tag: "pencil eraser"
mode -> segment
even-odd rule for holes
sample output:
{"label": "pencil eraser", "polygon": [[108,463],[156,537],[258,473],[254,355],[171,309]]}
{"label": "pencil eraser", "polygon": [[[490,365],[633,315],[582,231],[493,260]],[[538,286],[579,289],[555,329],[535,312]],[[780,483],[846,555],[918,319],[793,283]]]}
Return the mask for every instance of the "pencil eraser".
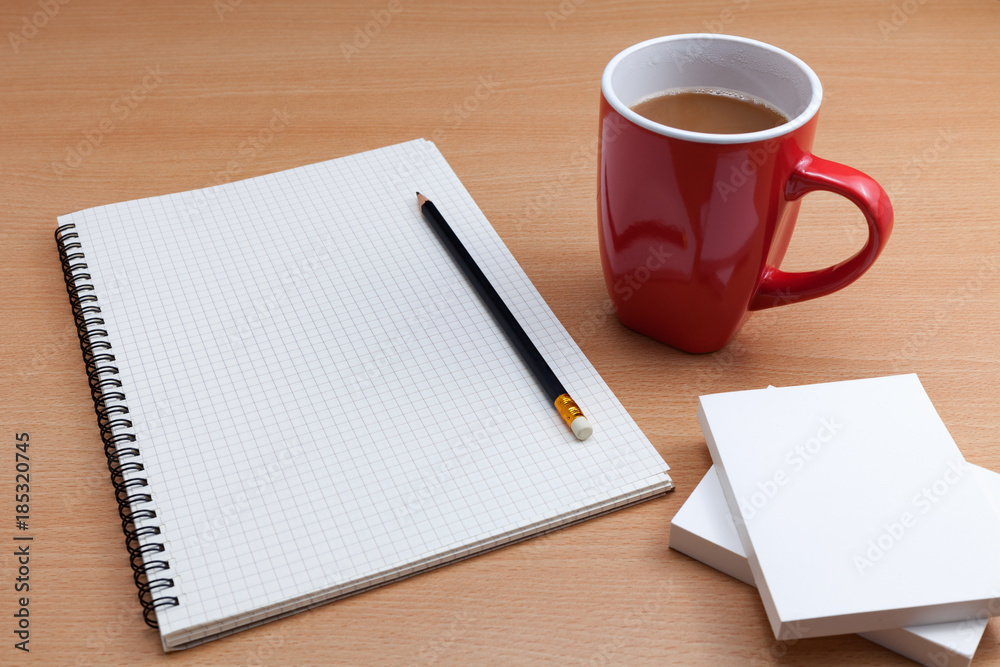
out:
{"label": "pencil eraser", "polygon": [[591,436],[593,432],[593,428],[585,417],[581,416],[577,416],[571,423],[570,426],[576,437],[580,440],[585,440]]}

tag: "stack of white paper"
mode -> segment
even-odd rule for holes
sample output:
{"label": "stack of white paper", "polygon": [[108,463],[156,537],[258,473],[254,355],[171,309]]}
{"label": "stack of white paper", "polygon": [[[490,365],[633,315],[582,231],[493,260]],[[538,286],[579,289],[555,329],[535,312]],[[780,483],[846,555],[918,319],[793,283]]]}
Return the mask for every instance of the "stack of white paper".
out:
{"label": "stack of white paper", "polygon": [[915,375],[741,392],[701,397],[699,417],[719,475],[711,471],[672,522],[671,546],[759,588],[775,637],[786,639],[856,632],[921,663],[933,665],[968,664],[985,627],[986,619],[1000,611],[1000,523],[990,495],[1000,492],[1000,477],[966,464]]}

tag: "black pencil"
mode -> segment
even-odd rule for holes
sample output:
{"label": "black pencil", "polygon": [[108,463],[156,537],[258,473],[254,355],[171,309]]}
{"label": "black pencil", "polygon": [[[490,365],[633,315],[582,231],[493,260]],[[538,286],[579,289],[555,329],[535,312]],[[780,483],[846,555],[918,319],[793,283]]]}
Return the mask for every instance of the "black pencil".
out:
{"label": "black pencil", "polygon": [[579,440],[585,440],[592,434],[593,428],[511,312],[433,203],[417,191],[418,204],[423,215],[473,286],[499,325],[538,381],[548,398]]}

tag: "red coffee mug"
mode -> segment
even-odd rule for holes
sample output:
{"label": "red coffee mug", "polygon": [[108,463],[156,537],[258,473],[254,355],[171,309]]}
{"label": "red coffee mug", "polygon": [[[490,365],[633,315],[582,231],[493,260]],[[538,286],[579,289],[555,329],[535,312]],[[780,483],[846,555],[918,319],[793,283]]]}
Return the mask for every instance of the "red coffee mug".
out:
{"label": "red coffee mug", "polygon": [[[803,61],[780,49],[752,39],[714,34],[688,34],[657,38],[630,47],[613,58],[603,72],[599,172],[600,249],[606,284],[620,321],[630,328],[682,350],[699,353],[719,350],[736,334],[749,312],[822,296],[845,287],[863,274],[880,254],[890,235],[894,215],[887,194],[873,179],[852,168],[813,156],[811,150],[823,91],[818,77]],[[659,124],[632,111],[628,106],[657,92],[680,87],[714,87],[745,92],[772,103],[792,120],[769,130],[740,134],[712,134],[687,131]],[[848,198],[860,208],[868,221],[869,235],[866,245],[853,257],[825,269],[795,274],[778,269],[787,249],[802,195],[813,190],[828,190]]]}

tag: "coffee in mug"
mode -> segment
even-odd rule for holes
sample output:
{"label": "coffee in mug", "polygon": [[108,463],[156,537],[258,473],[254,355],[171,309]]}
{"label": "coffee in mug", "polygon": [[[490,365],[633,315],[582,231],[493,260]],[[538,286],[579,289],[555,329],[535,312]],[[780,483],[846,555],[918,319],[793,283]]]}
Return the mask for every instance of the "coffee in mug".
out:
{"label": "coffee in mug", "polygon": [[743,92],[717,88],[675,88],[649,96],[631,105],[633,111],[656,123],[694,132],[734,134],[766,130],[788,122],[789,118],[772,104],[755,96]]}

